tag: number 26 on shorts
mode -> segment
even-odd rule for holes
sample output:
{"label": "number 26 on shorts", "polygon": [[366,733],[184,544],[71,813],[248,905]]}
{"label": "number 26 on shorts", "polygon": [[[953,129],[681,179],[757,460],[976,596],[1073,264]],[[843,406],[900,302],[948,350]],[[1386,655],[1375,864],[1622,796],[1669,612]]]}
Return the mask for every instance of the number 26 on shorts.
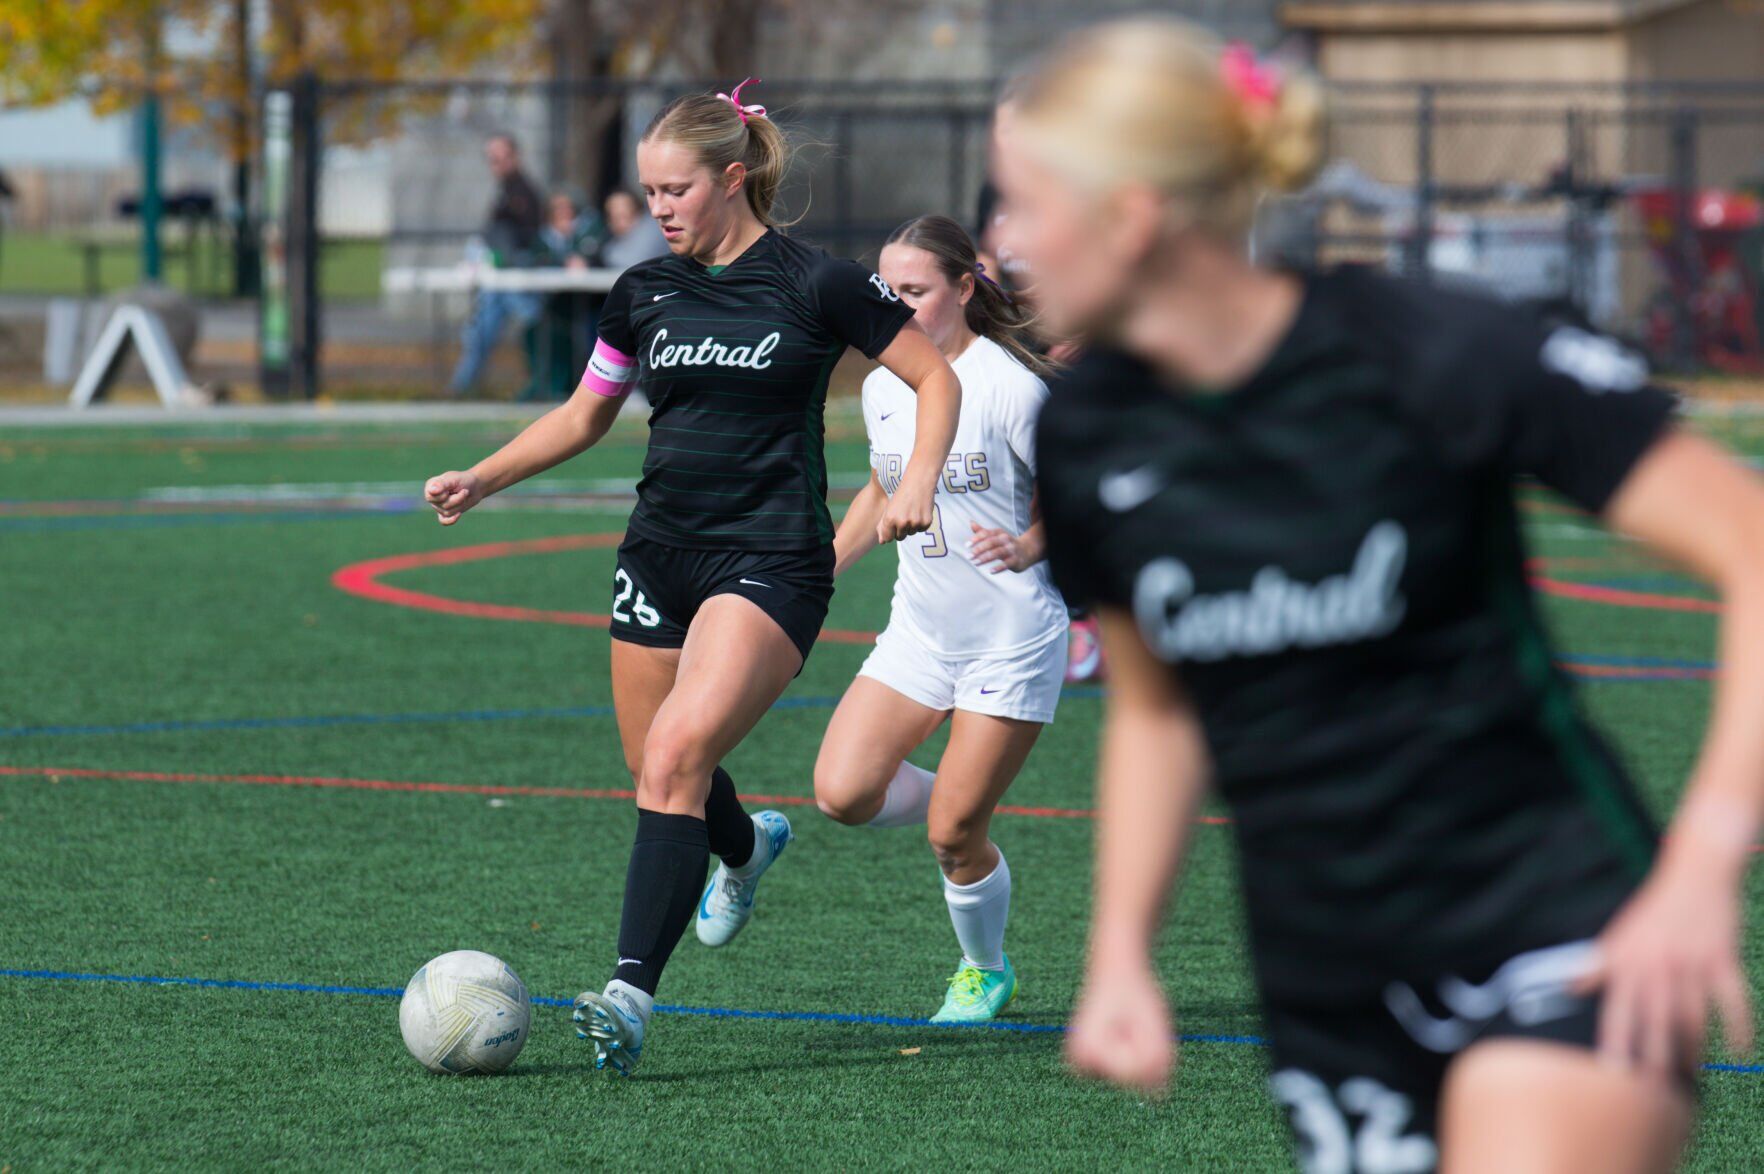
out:
{"label": "number 26 on shorts", "polygon": [[[621,567],[615,570],[615,582],[616,590],[611,613],[614,622],[629,623],[633,620],[645,627],[655,628],[661,621],[661,617],[654,607],[647,602],[642,592],[637,590],[629,574]],[[631,602],[631,609],[628,613],[623,609],[626,602]]]}

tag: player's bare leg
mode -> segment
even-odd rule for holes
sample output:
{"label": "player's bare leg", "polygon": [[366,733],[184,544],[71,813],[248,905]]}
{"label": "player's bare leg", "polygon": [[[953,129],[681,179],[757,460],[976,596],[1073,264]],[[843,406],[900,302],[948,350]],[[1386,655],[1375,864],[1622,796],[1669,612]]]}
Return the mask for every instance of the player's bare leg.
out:
{"label": "player's bare leg", "polygon": [[959,886],[981,881],[994,870],[1000,855],[989,839],[990,822],[1000,800],[1021,769],[1043,727],[1040,723],[956,710],[953,717],[950,739],[939,764],[928,819],[928,836],[945,877]]}
{"label": "player's bare leg", "polygon": [[1586,1049],[1540,1040],[1498,1039],[1472,1046],[1453,1062],[1442,1093],[1439,1132],[1441,1174],[1540,1174],[1584,1170],[1624,1174],[1660,1174],[1675,1169],[1693,1119],[1692,1099],[1678,1077],[1610,1066]]}
{"label": "player's bare leg", "polygon": [[922,822],[928,806],[933,774],[905,760],[916,749],[947,719],[948,712],[927,707],[870,677],[857,676],[849,686],[829,724],[815,765],[814,786],[816,801],[821,811],[836,821],[853,826],[870,824],[888,811],[880,826],[899,826]]}
{"label": "player's bare leg", "polygon": [[615,715],[625,760],[634,784],[642,778],[643,747],[655,716],[674,686],[682,653],[682,649],[656,648],[616,639],[611,642],[611,673]]}
{"label": "player's bare leg", "polygon": [[[802,656],[777,623],[750,601],[728,594],[708,599],[693,620],[673,668],[672,688],[662,692],[670,658],[646,649],[617,649],[615,667],[626,670],[615,683],[615,698],[628,703],[619,715],[627,760],[637,774],[638,831],[629,867],[615,976],[603,993],[584,992],[574,1003],[578,1032],[595,1043],[597,1065],[629,1074],[639,1061],[659,976],[696,908],[710,849],[704,814],[718,762],[750,732],[800,668]],[[783,846],[773,841],[765,863]]]}
{"label": "player's bare leg", "polygon": [[944,1004],[932,1021],[943,1023],[989,1022],[1015,997],[1016,975],[1003,947],[1012,890],[1008,863],[989,837],[990,822],[1003,795],[1020,770],[1041,731],[1041,723],[984,715],[958,709],[953,716],[950,740],[939,765],[927,822],[928,837],[944,877],[945,899],[964,956],[948,985]]}
{"label": "player's bare leg", "polygon": [[[778,698],[802,666],[802,655],[780,626],[753,601],[726,593],[707,600],[688,630],[675,689],[655,719],[646,747],[644,777],[639,786],[639,804],[659,803],[668,812],[692,801],[692,793],[706,773],[718,772],[717,762],[738,744]],[[788,820],[777,811],[760,811],[743,828],[747,848],[739,865],[729,856],[719,864],[698,905],[694,931],[701,942],[716,948],[727,944],[744,928],[751,916],[757,882],[793,838]],[[725,773],[717,781],[734,797]]]}

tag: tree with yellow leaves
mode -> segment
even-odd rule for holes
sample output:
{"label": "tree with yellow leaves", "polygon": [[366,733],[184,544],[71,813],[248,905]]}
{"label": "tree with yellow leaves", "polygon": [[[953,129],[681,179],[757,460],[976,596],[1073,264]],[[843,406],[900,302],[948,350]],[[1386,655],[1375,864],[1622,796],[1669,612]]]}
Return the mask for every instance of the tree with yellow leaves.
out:
{"label": "tree with yellow leaves", "polygon": [[[250,162],[255,152],[255,95],[309,72],[322,77],[379,80],[462,72],[538,40],[545,0],[54,0],[10,0],[0,6],[0,105],[31,106],[84,96],[99,114],[146,105],[151,128],[161,113],[171,124],[204,127],[235,163],[234,198],[239,210],[248,207]],[[238,292],[251,283],[249,232],[240,216]],[[145,187],[150,194],[156,181],[149,175]]]}

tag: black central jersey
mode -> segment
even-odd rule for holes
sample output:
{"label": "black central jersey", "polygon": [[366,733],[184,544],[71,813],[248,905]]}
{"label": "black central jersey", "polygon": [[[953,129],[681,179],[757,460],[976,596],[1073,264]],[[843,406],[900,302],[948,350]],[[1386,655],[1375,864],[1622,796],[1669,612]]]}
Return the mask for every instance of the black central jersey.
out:
{"label": "black central jersey", "polygon": [[1264,991],[1289,998],[1376,994],[1387,980],[1475,973],[1521,951],[1596,934],[1648,867],[1656,835],[1612,754],[1582,719],[1551,656],[1526,581],[1513,480],[1528,473],[1597,513],[1672,417],[1673,397],[1647,383],[1645,366],[1605,338],[1565,327],[1551,332],[1512,310],[1354,269],[1309,278],[1296,322],[1257,376],[1226,393],[1173,388],[1138,359],[1104,350],[1087,355],[1056,389],[1039,423],[1042,500],[1055,579],[1069,602],[1124,609],[1194,702],[1210,748],[1214,785],[1233,812],[1254,951]]}
{"label": "black central jersey", "polygon": [[651,434],[630,529],[655,541],[679,547],[776,551],[819,548],[832,540],[824,456],[824,402],[831,372],[848,345],[875,359],[914,313],[871,271],[769,230],[734,261],[718,268],[671,254],[633,266],[618,277],[598,321],[602,342],[636,360],[639,384],[651,402]]}

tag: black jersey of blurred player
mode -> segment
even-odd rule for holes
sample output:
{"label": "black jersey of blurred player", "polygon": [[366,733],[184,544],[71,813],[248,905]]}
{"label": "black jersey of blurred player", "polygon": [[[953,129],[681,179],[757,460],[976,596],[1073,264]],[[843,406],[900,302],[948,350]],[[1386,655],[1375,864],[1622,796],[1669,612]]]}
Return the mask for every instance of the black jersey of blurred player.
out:
{"label": "black jersey of blurred player", "polygon": [[1553,661],[1526,586],[1513,478],[1530,473],[1589,510],[1599,511],[1672,414],[1672,397],[1646,384],[1645,369],[1610,341],[1566,328],[1552,334],[1511,310],[1356,270],[1309,278],[1297,320],[1262,370],[1245,385],[1219,395],[1166,388],[1151,368],[1119,352],[1092,351],[1056,390],[1038,426],[1043,500],[1055,576],[1068,601],[1130,608],[1148,645],[1180,678],[1205,726],[1218,788],[1234,812],[1253,947],[1263,991],[1290,997],[1375,994],[1388,979],[1481,972],[1518,952],[1594,935],[1633,888],[1650,860],[1655,834],[1613,756],[1581,718]]}
{"label": "black jersey of blurred player", "polygon": [[637,264],[618,277],[599,319],[598,334],[608,344],[638,359],[638,384],[651,400],[651,434],[630,529],[659,543],[696,548],[764,550],[812,549],[832,541],[833,530],[826,502],[823,412],[828,379],[848,344],[875,359],[914,313],[872,271],[768,230],[734,262],[715,268],[673,254]]}

